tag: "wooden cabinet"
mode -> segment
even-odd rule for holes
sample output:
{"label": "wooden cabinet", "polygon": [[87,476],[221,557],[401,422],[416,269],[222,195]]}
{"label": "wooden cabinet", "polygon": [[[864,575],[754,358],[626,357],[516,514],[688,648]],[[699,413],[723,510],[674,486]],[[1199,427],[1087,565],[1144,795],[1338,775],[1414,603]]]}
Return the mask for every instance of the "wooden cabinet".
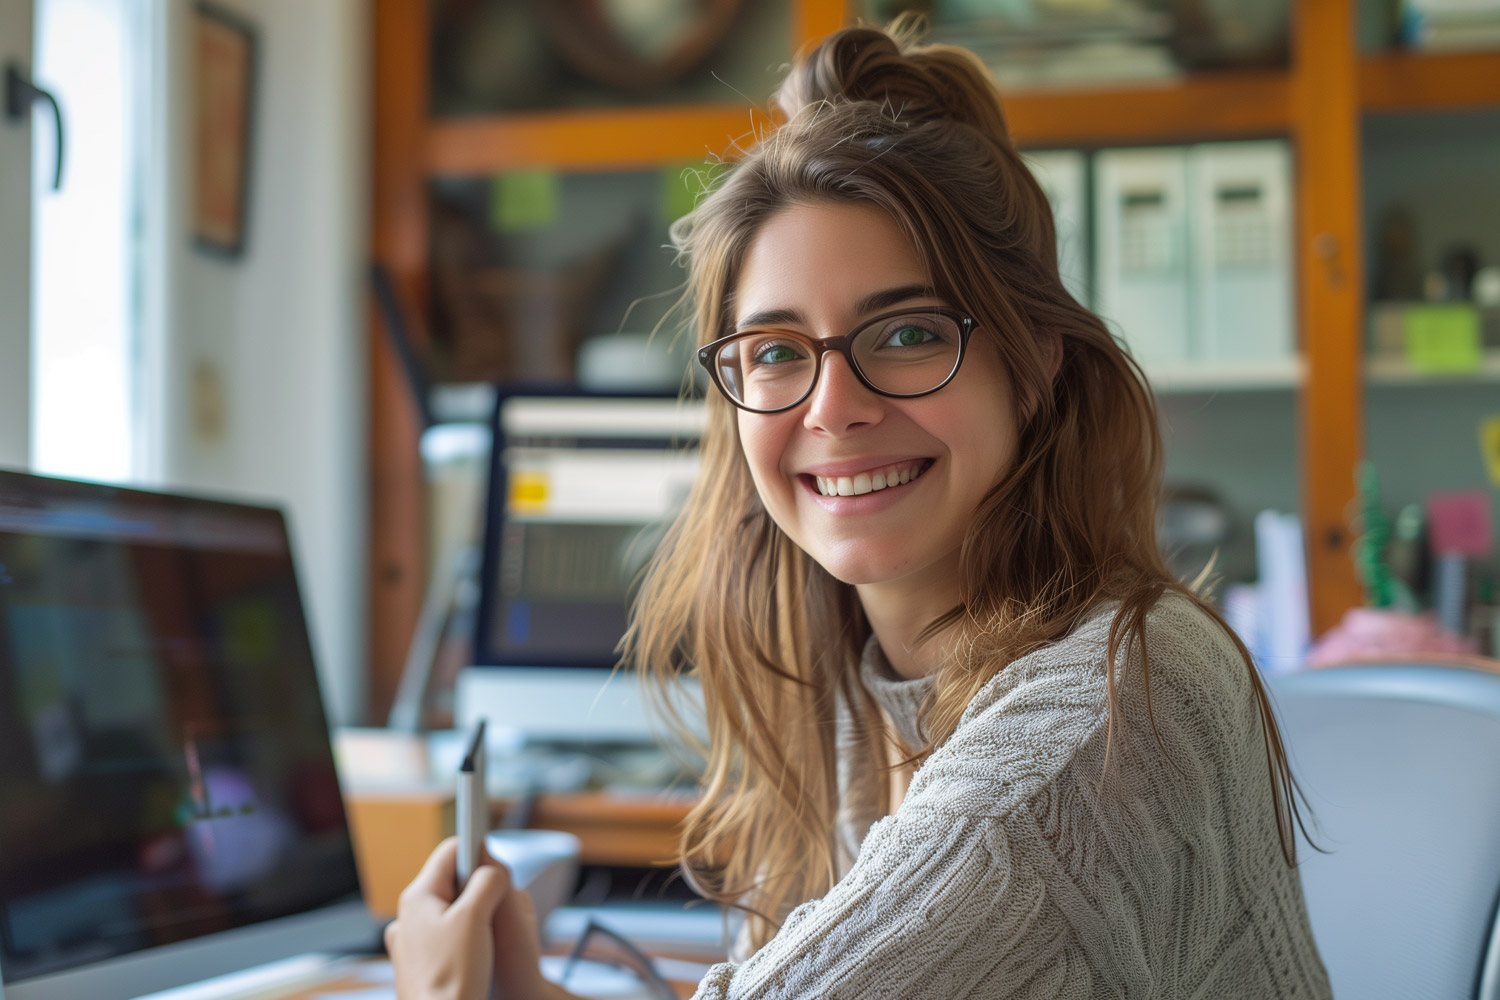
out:
{"label": "wooden cabinet", "polygon": [[[1288,136],[1295,148],[1297,295],[1302,381],[1299,411],[1301,507],[1307,531],[1311,618],[1315,634],[1333,625],[1361,596],[1348,553],[1350,532],[1345,513],[1354,495],[1353,469],[1363,452],[1364,265],[1361,232],[1361,119],[1367,111],[1403,113],[1500,106],[1500,52],[1433,55],[1390,53],[1360,56],[1354,36],[1355,0],[1293,0],[1292,53],[1288,69],[1207,73],[1179,82],[1016,95],[1005,100],[1012,131],[1021,147],[1101,146],[1265,136]],[[755,120],[744,103],[532,112],[478,118],[431,119],[428,112],[429,47],[426,5],[412,0],[376,0],[374,7],[374,158],[373,259],[387,268],[409,313],[425,300],[430,230],[425,186],[432,177],[474,176],[539,166],[574,171],[617,170],[668,165],[698,158],[747,133]],[[370,346],[370,718],[383,719],[394,692],[425,584],[423,486],[416,413],[384,334],[372,318]],[[843,0],[791,0],[789,52],[839,27],[850,16]]]}

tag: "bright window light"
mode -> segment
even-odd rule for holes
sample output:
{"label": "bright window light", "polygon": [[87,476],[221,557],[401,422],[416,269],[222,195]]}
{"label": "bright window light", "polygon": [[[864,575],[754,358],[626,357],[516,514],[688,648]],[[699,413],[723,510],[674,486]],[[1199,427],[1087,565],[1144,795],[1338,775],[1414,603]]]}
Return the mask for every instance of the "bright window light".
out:
{"label": "bright window light", "polygon": [[34,225],[33,229],[32,464],[38,472],[103,481],[130,481],[136,469],[138,320],[137,239],[140,203],[137,165],[141,152],[134,127],[140,100],[141,14],[139,0],[35,0],[34,77],[55,94],[64,111],[65,157],[62,189],[51,190],[56,150],[50,121],[37,115],[33,146]]}

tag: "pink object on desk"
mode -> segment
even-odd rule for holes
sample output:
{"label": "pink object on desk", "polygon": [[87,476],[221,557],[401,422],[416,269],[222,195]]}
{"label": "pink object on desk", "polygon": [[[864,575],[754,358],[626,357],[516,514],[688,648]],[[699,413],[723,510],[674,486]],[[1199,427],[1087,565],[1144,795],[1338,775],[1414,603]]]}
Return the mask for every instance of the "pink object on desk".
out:
{"label": "pink object on desk", "polygon": [[1425,656],[1470,656],[1478,652],[1477,642],[1447,630],[1430,614],[1413,614],[1405,611],[1361,607],[1349,610],[1338,626],[1321,636],[1308,652],[1307,665],[1312,667],[1400,658],[1420,659]]}
{"label": "pink object on desk", "polygon": [[1427,504],[1432,552],[1437,556],[1456,555],[1471,558],[1481,558],[1491,554],[1493,538],[1489,497],[1485,490],[1470,490],[1430,494]]}

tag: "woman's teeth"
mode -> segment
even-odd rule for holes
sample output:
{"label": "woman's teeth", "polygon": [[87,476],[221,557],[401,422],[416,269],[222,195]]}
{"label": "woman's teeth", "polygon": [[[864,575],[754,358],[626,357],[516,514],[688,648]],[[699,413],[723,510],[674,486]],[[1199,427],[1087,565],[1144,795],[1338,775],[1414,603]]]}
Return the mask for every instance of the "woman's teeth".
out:
{"label": "woman's teeth", "polygon": [[860,495],[907,483],[921,475],[926,467],[924,461],[891,466],[868,473],[862,473],[852,476],[815,476],[816,488],[822,496],[849,496]]}

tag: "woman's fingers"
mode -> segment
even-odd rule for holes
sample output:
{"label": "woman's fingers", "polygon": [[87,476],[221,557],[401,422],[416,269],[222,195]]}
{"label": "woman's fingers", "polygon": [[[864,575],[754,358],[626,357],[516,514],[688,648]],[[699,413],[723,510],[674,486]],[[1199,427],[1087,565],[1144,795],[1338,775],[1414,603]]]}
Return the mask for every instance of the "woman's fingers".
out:
{"label": "woman's fingers", "polygon": [[497,862],[490,861],[480,865],[471,875],[462,892],[453,905],[453,910],[473,911],[479,919],[488,922],[490,917],[511,889],[512,881],[509,869]]}
{"label": "woman's fingers", "polygon": [[456,895],[457,839],[451,836],[438,845],[430,855],[419,872],[401,894],[398,912],[411,907],[429,908],[435,903],[440,910],[452,904]]}

